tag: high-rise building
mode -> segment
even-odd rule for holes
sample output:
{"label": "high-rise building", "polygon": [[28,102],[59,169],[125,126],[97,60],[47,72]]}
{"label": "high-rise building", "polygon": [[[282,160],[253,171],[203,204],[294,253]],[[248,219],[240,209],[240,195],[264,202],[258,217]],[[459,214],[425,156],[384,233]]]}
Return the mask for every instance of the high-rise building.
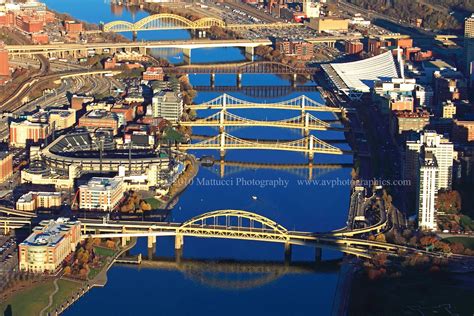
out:
{"label": "high-rise building", "polygon": [[423,230],[433,231],[437,229],[436,218],[436,211],[437,187],[438,170],[439,170],[435,157],[432,152],[426,152],[419,156],[419,166],[417,186],[417,201],[418,227]]}
{"label": "high-rise building", "polygon": [[183,100],[181,94],[171,91],[163,91],[163,90],[153,95],[152,101],[152,107],[153,117],[161,117],[169,121],[173,122],[177,122],[181,118],[183,111]]}
{"label": "high-rise building", "polygon": [[436,179],[436,185],[437,191],[441,189],[451,189],[452,183],[452,174],[453,164],[454,146],[450,141],[434,131],[426,131],[420,135],[420,139],[416,141],[407,141],[406,146],[405,159],[403,167],[403,174],[405,179],[413,181],[411,183],[416,183],[417,172],[420,168],[419,161],[419,156],[426,156],[427,153],[432,153],[436,160],[438,168],[438,173]]}
{"label": "high-rise building", "polygon": [[19,269],[23,271],[29,271],[38,273],[49,272],[56,272],[60,267],[62,262],[70,253],[74,251],[77,244],[81,238],[80,222],[71,220],[67,218],[58,218],[56,221],[52,220],[48,220],[41,221],[39,225],[33,229],[32,234],[23,242],[19,246]]}
{"label": "high-rise building", "polygon": [[114,210],[118,205],[125,191],[125,186],[122,178],[120,177],[111,178],[99,177],[94,177],[85,185],[79,186],[79,205],[80,209],[110,211]]}
{"label": "high-rise building", "polygon": [[465,72],[468,77],[471,87],[474,80],[474,12],[471,16],[465,19],[464,33],[465,43],[464,41],[465,57]]}

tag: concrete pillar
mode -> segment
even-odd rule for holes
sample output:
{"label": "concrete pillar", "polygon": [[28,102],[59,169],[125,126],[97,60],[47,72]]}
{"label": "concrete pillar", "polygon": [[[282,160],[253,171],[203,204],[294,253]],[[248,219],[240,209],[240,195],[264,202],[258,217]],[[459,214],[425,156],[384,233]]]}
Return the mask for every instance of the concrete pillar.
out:
{"label": "concrete pillar", "polygon": [[254,60],[254,47],[245,47],[245,55],[246,59],[253,62]]}
{"label": "concrete pillar", "polygon": [[183,254],[183,250],[181,249],[175,249],[175,260],[177,264],[181,263],[182,258]]}
{"label": "concrete pillar", "polygon": [[182,234],[177,233],[175,237],[175,250],[178,249],[182,249],[184,242],[184,238]]}
{"label": "concrete pillar", "polygon": [[156,243],[156,236],[148,236],[147,239],[147,247],[150,248],[154,248],[154,247]]}
{"label": "concrete pillar", "polygon": [[145,47],[139,47],[139,53],[142,55],[147,55],[147,48]]}
{"label": "concrete pillar", "polygon": [[137,31],[133,31],[132,34],[132,40],[135,42],[137,39]]}
{"label": "concrete pillar", "polygon": [[284,246],[284,258],[285,264],[287,264],[291,263],[292,249],[292,245],[288,242],[286,242]]}
{"label": "concrete pillar", "polygon": [[185,64],[191,64],[191,49],[189,48],[184,48],[183,51],[183,59]]}
{"label": "concrete pillar", "polygon": [[122,237],[121,240],[121,246],[124,247],[126,246],[127,242],[126,237]]}
{"label": "concrete pillar", "polygon": [[219,115],[219,131],[221,134],[225,132],[225,110],[221,110],[221,111]]}
{"label": "concrete pillar", "polygon": [[210,84],[211,88],[214,88],[215,86],[215,73],[212,72],[210,75]]}
{"label": "concrete pillar", "polygon": [[310,118],[309,117],[309,113],[305,113],[304,116],[304,135],[305,137],[309,136],[309,131],[310,133],[309,126],[309,122]]}
{"label": "concrete pillar", "polygon": [[297,85],[297,76],[299,76],[295,73],[293,73],[291,83],[291,84],[294,89]]}
{"label": "concrete pillar", "polygon": [[318,247],[316,247],[315,250],[315,261],[318,262],[316,263],[321,262],[322,256],[322,248]]}
{"label": "concrete pillar", "polygon": [[242,82],[241,84],[242,78],[242,73],[237,73],[236,78],[236,84],[238,88],[241,88],[242,86]]}

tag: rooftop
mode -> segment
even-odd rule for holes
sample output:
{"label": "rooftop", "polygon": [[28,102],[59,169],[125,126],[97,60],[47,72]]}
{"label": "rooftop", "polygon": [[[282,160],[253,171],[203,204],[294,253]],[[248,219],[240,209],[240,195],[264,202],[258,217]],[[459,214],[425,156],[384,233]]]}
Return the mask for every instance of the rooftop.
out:
{"label": "rooftop", "polygon": [[59,218],[56,220],[47,220],[41,221],[39,225],[33,229],[33,233],[24,241],[20,245],[37,246],[44,246],[53,247],[60,242],[64,235],[64,233],[70,230],[72,225],[78,224],[79,223],[68,218]]}

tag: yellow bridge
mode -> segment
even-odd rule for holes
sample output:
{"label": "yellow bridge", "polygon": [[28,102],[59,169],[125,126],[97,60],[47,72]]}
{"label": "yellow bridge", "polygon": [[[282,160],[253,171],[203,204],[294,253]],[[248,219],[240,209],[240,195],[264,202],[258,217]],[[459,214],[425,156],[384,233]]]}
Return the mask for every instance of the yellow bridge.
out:
{"label": "yellow bridge", "polygon": [[292,99],[273,103],[259,103],[251,102],[234,97],[227,94],[222,94],[222,95],[203,103],[195,105],[187,105],[187,108],[196,110],[215,109],[221,110],[254,108],[271,109],[294,110],[298,110],[303,112],[308,111],[317,111],[343,113],[343,109],[338,107],[331,107],[320,103],[304,95],[302,95]]}
{"label": "yellow bridge", "polygon": [[309,135],[301,139],[290,141],[278,142],[280,141],[272,141],[244,140],[231,135],[224,132],[203,141],[196,143],[184,144],[180,144],[178,149],[187,150],[219,150],[222,157],[224,156],[226,150],[273,150],[284,151],[307,153],[311,161],[316,153],[325,154],[343,155],[353,153],[350,151],[346,151],[331,145],[317,138],[313,135]]}
{"label": "yellow bridge", "polygon": [[[321,247],[340,251],[362,257],[372,257],[372,250],[389,251],[396,252],[398,248],[394,245],[378,242],[345,237],[344,233],[339,231],[333,236],[331,232],[325,233],[317,233],[294,231],[290,231],[269,218],[251,212],[240,210],[219,210],[202,214],[182,223],[138,222],[105,220],[81,219],[82,238],[121,238],[124,245],[133,237],[148,237],[148,248],[153,248],[156,243],[156,238],[162,236],[175,236],[175,250],[182,250],[184,243],[184,237],[217,238],[272,242],[285,244],[285,257],[291,256],[291,245],[313,246],[317,248],[317,256],[321,254]],[[371,228],[367,228],[359,233],[369,232]]]}
{"label": "yellow bridge", "polygon": [[342,127],[336,127],[314,116],[309,113],[305,113],[296,117],[283,120],[273,121],[266,121],[254,120],[238,116],[224,110],[218,112],[207,117],[192,121],[185,121],[179,122],[179,125],[184,126],[197,127],[202,126],[219,127],[222,133],[226,127],[232,127],[236,126],[241,127],[249,127],[253,126],[286,128],[295,129],[300,129],[305,131],[307,136],[311,130],[325,131],[329,130],[340,131],[346,131],[346,129]]}
{"label": "yellow bridge", "polygon": [[193,21],[178,15],[164,13],[166,14],[157,14],[146,17],[134,23],[123,21],[114,21],[103,25],[102,30],[105,32],[133,32],[151,30],[164,30],[187,29],[193,30],[200,29],[209,29],[212,27],[217,27],[237,29],[268,28],[298,27],[303,25],[300,23],[272,23],[250,24],[228,24],[221,19],[208,17],[198,19]]}

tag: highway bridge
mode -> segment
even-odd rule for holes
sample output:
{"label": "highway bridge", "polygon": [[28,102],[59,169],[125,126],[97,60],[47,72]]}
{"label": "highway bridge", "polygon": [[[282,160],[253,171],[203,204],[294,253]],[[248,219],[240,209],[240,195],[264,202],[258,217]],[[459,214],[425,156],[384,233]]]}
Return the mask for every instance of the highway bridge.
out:
{"label": "highway bridge", "polygon": [[329,112],[342,113],[344,109],[337,107],[333,107],[322,104],[304,95],[288,100],[270,103],[258,103],[244,100],[225,94],[223,94],[213,99],[199,104],[186,105],[187,108],[197,110],[217,109],[218,110],[243,109],[255,109],[253,108],[268,109],[295,110],[303,112],[308,111],[316,111]]}
{"label": "highway bridge", "polygon": [[[257,214],[241,210],[220,210],[202,214],[182,223],[139,222],[106,220],[81,219],[82,238],[121,238],[124,245],[133,237],[148,237],[148,248],[153,248],[156,243],[156,238],[162,236],[173,236],[175,240],[175,249],[182,250],[184,243],[184,237],[217,238],[259,241],[285,244],[285,258],[291,257],[291,245],[297,245],[315,247],[317,257],[321,255],[321,248],[336,250],[362,257],[371,258],[375,251],[397,252],[399,246],[390,244],[346,237],[343,231],[337,231],[335,236],[332,232],[318,233],[290,231],[272,220]],[[366,233],[372,231],[368,228],[358,233]]]}
{"label": "highway bridge", "polygon": [[226,127],[250,127],[254,126],[263,127],[271,127],[295,129],[299,129],[304,131],[306,136],[313,130],[324,131],[347,131],[347,129],[339,126],[335,126],[316,117],[307,112],[296,117],[287,119],[274,121],[262,120],[255,120],[242,117],[239,116],[224,110],[222,110],[207,117],[189,121],[181,121],[177,125],[193,127],[205,126],[214,127],[219,127],[220,132],[224,132]]}
{"label": "highway bridge", "polygon": [[271,41],[267,39],[253,39],[255,40],[239,39],[213,40],[206,39],[192,39],[188,40],[175,40],[153,41],[121,42],[101,43],[60,43],[37,45],[7,45],[6,48],[11,56],[24,55],[44,54],[50,56],[61,57],[70,54],[73,56],[87,56],[90,54],[103,54],[105,51],[112,54],[118,51],[123,51],[130,52],[134,50],[138,51],[144,55],[148,49],[161,48],[173,48],[182,49],[185,58],[191,59],[191,50],[201,48],[211,48],[236,47],[245,48],[247,55],[253,56],[255,47],[264,45],[265,46],[273,45]]}
{"label": "highway bridge", "polygon": [[269,28],[283,28],[300,27],[304,25],[300,23],[264,23],[242,24],[229,24],[221,19],[209,17],[202,18],[195,20],[190,20],[184,17],[175,14],[163,13],[148,16],[134,23],[119,20],[107,23],[102,26],[102,30],[105,32],[131,32],[135,33],[139,31],[168,30],[177,30],[181,29],[196,30],[202,30],[209,29],[213,27],[218,27],[232,29],[246,29]]}

